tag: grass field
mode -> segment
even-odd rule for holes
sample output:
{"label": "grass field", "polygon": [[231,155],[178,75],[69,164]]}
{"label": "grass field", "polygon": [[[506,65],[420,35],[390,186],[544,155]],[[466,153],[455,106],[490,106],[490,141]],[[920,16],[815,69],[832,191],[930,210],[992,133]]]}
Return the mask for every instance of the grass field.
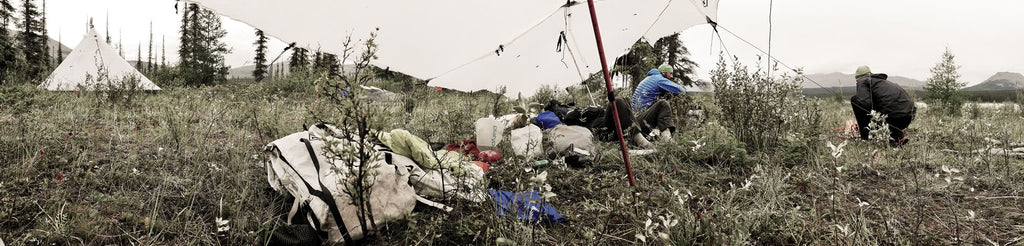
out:
{"label": "grass field", "polygon": [[[771,151],[747,152],[719,123],[723,116],[712,114],[705,120],[688,121],[672,141],[657,144],[658,153],[631,158],[638,186],[629,188],[615,143],[599,144],[599,159],[592,167],[576,169],[556,165],[541,169],[556,196],[549,201],[570,221],[554,226],[497,217],[491,202],[440,201],[456,208],[450,213],[419,206],[408,219],[393,223],[365,243],[384,245],[489,245],[506,240],[525,245],[666,244],[870,245],[875,244],[928,245],[942,244],[1009,245],[1024,243],[1024,160],[990,151],[1024,147],[1024,110],[1012,107],[969,107],[961,117],[942,116],[922,108],[908,131],[913,142],[898,150],[881,143],[848,139],[836,128],[853,116],[848,103],[815,98],[820,106],[822,136],[814,146],[795,146]],[[281,222],[291,202],[270,189],[265,177],[263,145],[315,122],[308,109],[317,98],[294,81],[280,81],[264,84],[230,84],[200,88],[168,87],[157,93],[136,93],[131,101],[91,92],[65,93],[38,91],[28,85],[0,89],[0,158],[4,175],[0,175],[0,238],[9,245],[127,245],[131,244],[192,245],[261,245]],[[494,96],[422,89],[407,97],[414,105],[409,115],[391,114],[385,128],[404,128],[431,142],[447,143],[473,137],[472,122],[494,111]],[[536,186],[526,182],[537,173],[525,171],[526,161],[512,156],[505,146],[506,159],[488,172],[490,188],[519,192]],[[692,100],[713,112],[712,94],[700,94]],[[228,220],[229,230],[218,233],[216,219]],[[590,100],[562,94],[558,98],[585,104]],[[825,145],[847,142],[840,155]],[[382,105],[402,113],[406,102]],[[512,113],[508,103],[498,103],[500,113]]]}

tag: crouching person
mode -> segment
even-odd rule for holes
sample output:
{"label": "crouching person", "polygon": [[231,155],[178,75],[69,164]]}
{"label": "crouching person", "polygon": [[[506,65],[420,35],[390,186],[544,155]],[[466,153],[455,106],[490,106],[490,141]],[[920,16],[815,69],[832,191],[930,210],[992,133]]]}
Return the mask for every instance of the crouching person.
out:
{"label": "crouching person", "polygon": [[861,66],[856,70],[857,92],[851,99],[852,108],[856,118],[861,139],[865,140],[869,139],[869,131],[868,126],[872,119],[871,110],[887,115],[886,122],[890,131],[890,144],[895,147],[901,146],[909,141],[904,132],[916,116],[916,108],[915,104],[906,91],[898,85],[887,80],[887,74],[872,74],[868,66]]}

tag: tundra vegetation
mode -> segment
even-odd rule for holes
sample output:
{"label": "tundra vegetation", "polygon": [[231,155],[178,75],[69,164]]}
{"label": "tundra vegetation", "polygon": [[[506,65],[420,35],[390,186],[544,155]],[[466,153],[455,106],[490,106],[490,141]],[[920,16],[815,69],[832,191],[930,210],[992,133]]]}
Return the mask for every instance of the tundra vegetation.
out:
{"label": "tundra vegetation", "polygon": [[[637,187],[629,187],[616,143],[599,143],[594,165],[578,169],[556,164],[532,170],[526,159],[513,156],[510,145],[498,146],[505,158],[488,172],[488,188],[513,191],[551,187],[548,202],[569,220],[553,226],[497,216],[492,202],[473,203],[456,200],[437,200],[455,208],[449,212],[420,206],[407,218],[387,225],[364,243],[391,245],[433,244],[484,245],[512,242],[519,244],[672,244],[676,245],[791,244],[853,245],[876,244],[1015,244],[1024,239],[1024,159],[1024,123],[1020,101],[991,107],[975,107],[955,117],[943,110],[921,109],[907,133],[913,141],[901,148],[892,148],[884,141],[857,141],[842,125],[853,116],[848,102],[804,97],[797,92],[798,76],[768,77],[763,69],[723,61],[713,75],[719,94],[693,93],[676,101],[678,111],[701,107],[707,117],[685,121],[671,141],[658,143],[654,154],[632,157]],[[235,81],[200,87],[167,86],[159,93],[117,92],[131,95],[131,101],[105,92],[46,92],[24,84],[0,87],[0,156],[4,175],[0,175],[0,238],[10,245],[85,244],[260,245],[280,226],[290,204],[285,195],[274,192],[267,183],[263,147],[271,141],[297,131],[319,119],[336,119],[359,114],[348,110],[337,113],[317,111],[323,91],[316,91],[331,80],[326,73],[301,72],[257,82]],[[368,78],[340,82],[352,86],[365,85],[403,92],[402,97],[376,102],[375,126],[384,129],[404,128],[430,142],[447,143],[473,138],[472,121],[490,114],[511,114],[514,102],[490,93],[465,93],[433,88],[368,73]],[[546,90],[530,99],[542,104],[551,98],[583,105],[591,101],[585,89]]]}

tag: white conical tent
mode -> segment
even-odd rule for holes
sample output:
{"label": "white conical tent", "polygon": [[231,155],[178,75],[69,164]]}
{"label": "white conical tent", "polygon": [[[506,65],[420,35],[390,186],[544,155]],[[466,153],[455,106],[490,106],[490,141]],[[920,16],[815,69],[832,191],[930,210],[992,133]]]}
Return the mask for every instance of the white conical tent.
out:
{"label": "white conical tent", "polygon": [[113,48],[106,44],[93,29],[89,29],[85,36],[82,40],[68,56],[50,75],[39,87],[50,91],[101,90],[107,88],[112,85],[118,86],[124,79],[133,77],[138,79],[136,88],[140,90],[160,90],[162,89],[147,78],[116,53]]}

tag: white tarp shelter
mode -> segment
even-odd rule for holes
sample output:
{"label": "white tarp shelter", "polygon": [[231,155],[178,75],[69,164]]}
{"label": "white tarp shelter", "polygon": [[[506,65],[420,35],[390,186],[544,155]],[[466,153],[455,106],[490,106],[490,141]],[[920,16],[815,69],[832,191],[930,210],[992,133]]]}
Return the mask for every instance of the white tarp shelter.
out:
{"label": "white tarp shelter", "polygon": [[116,53],[94,30],[90,28],[83,39],[68,56],[50,75],[39,87],[43,89],[54,91],[72,91],[81,89],[89,91],[105,89],[112,85],[117,86],[123,86],[122,81],[127,78],[134,77],[138,79],[136,89],[141,90],[162,90]]}
{"label": "white tarp shelter", "polygon": [[[495,90],[500,86],[506,86],[506,96],[513,97],[519,93],[529,97],[545,84],[558,89],[577,84],[602,68],[587,1],[518,0],[512,1],[488,0],[444,0],[422,1],[398,0],[186,0],[263,30],[268,36],[337,54],[344,52],[343,44],[350,36],[354,42],[367,39],[372,31],[376,33],[375,42],[379,49],[372,64],[429,81],[429,85],[464,91]],[[683,31],[692,26],[717,20],[718,0],[604,0],[595,2],[608,63],[614,62],[616,56],[626,53],[633,43],[642,38],[653,40]],[[355,55],[362,51],[361,44],[353,47]]]}

